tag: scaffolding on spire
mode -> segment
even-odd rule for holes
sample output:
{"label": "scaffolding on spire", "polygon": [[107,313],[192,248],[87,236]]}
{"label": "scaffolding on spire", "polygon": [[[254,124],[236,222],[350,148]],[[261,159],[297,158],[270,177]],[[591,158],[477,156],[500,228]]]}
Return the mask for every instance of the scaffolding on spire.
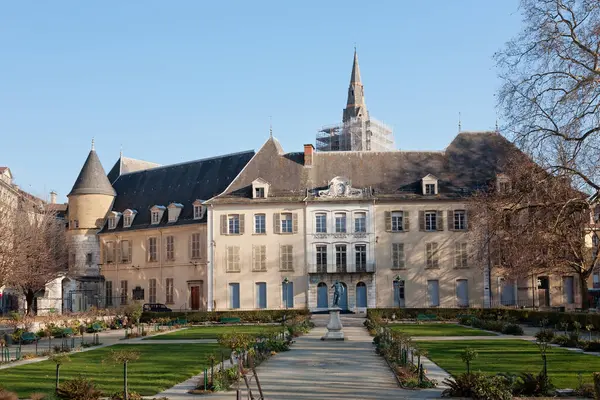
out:
{"label": "scaffolding on spire", "polygon": [[392,151],[395,149],[392,129],[388,126],[379,121],[373,119],[363,120],[360,118],[352,118],[340,124],[325,126],[318,131],[316,137],[316,151]]}

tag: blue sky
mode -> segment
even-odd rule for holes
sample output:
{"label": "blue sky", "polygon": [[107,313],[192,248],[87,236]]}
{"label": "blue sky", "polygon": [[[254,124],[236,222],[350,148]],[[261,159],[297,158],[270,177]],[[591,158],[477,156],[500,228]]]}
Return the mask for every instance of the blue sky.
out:
{"label": "blue sky", "polygon": [[286,151],[301,151],[303,143],[314,143],[315,132],[322,126],[339,122],[345,102],[355,42],[358,52],[369,114],[393,127],[397,147],[406,150],[442,150],[457,133],[458,112],[462,113],[462,130],[493,129],[497,117],[495,94],[500,82],[491,56],[521,28],[517,0],[339,1],[139,1],[69,2],[4,2],[0,7],[0,165],[9,165],[19,186],[44,198],[51,189],[57,191],[62,202],[73,184],[95,137],[96,148],[106,170],[117,160],[121,146],[125,156],[168,164],[250,149],[258,149],[268,137],[270,115],[274,133]]}

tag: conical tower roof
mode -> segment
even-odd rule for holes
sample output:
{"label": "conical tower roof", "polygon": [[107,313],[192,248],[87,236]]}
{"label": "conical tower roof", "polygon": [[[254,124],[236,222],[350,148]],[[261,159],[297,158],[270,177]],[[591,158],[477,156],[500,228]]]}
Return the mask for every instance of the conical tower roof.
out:
{"label": "conical tower roof", "polygon": [[110,183],[100,161],[98,156],[93,148],[92,148],[71,191],[68,196],[84,194],[98,194],[114,196],[117,195]]}
{"label": "conical tower roof", "polygon": [[358,58],[356,50],[354,52],[354,57],[351,76],[350,83],[351,84],[356,83],[361,84],[360,68],[359,67]]}

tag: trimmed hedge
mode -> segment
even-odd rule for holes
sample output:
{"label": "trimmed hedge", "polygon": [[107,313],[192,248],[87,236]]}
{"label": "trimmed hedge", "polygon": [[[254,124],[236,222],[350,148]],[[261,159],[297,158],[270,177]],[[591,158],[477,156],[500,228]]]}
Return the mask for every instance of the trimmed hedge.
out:
{"label": "trimmed hedge", "polygon": [[600,314],[586,313],[525,310],[519,309],[508,309],[492,308],[488,309],[474,308],[372,308],[367,310],[367,317],[371,318],[375,316],[380,318],[391,319],[392,315],[395,315],[396,319],[416,319],[419,314],[425,314],[436,315],[439,320],[457,320],[460,316],[471,315],[480,319],[493,320],[506,320],[539,326],[542,320],[547,320],[549,326],[554,326],[563,322],[568,322],[571,326],[575,322],[579,322],[582,326],[593,325],[595,330],[600,330]]}
{"label": "trimmed hedge", "polygon": [[241,322],[252,323],[261,323],[280,322],[285,314],[287,320],[299,316],[305,316],[310,314],[309,309],[290,309],[288,310],[262,310],[240,311],[216,311],[210,312],[204,311],[182,312],[144,312],[141,317],[140,322],[147,323],[160,318],[180,319],[187,319],[188,323],[219,322],[221,318],[240,318]]}

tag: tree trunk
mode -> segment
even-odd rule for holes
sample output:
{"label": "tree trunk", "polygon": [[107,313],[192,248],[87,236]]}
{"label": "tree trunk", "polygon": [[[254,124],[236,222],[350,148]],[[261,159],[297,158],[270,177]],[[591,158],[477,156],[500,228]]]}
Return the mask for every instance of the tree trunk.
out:
{"label": "tree trunk", "polygon": [[56,377],[55,392],[58,392],[59,386],[59,374],[60,364],[57,364],[56,367]]}
{"label": "tree trunk", "polygon": [[26,315],[32,315],[33,309],[33,304],[35,297],[35,293],[30,289],[29,289],[23,294],[25,294],[26,306]]}
{"label": "tree trunk", "polygon": [[589,307],[588,294],[588,289],[587,284],[588,276],[584,274],[579,274],[580,283],[581,303],[581,308],[586,311]]}
{"label": "tree trunk", "polygon": [[128,391],[127,372],[127,361],[125,361],[124,364],[124,392],[123,396],[124,400],[128,400]]}

